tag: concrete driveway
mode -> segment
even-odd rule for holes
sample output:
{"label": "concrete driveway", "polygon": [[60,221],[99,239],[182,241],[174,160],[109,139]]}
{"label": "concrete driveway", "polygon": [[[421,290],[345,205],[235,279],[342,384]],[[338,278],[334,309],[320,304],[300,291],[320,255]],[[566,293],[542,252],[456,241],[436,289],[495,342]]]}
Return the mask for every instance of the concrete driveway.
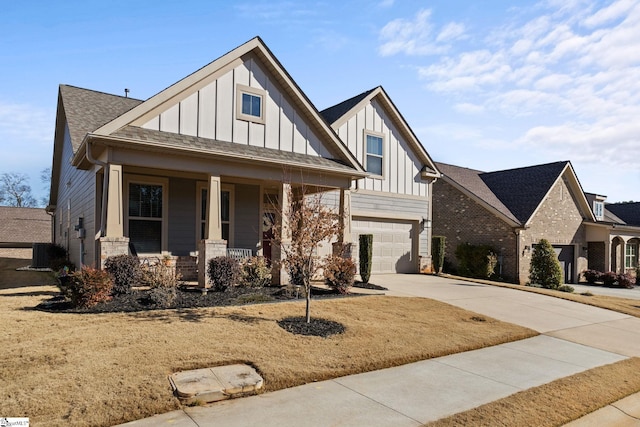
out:
{"label": "concrete driveway", "polygon": [[[505,321],[521,325],[539,331],[542,335],[524,340],[386,369],[324,381],[241,399],[229,400],[208,406],[189,408],[125,424],[129,426],[174,426],[187,427],[260,425],[265,426],[416,426],[476,407],[526,389],[599,366],[640,355],[640,319],[610,311],[528,292],[431,276],[429,275],[376,275],[370,282],[390,288],[386,295],[425,297],[435,299]],[[610,413],[605,413],[604,418],[571,425],[576,426],[597,425],[602,426],[619,425],[606,422]],[[640,400],[637,396],[632,404],[637,405]]]}

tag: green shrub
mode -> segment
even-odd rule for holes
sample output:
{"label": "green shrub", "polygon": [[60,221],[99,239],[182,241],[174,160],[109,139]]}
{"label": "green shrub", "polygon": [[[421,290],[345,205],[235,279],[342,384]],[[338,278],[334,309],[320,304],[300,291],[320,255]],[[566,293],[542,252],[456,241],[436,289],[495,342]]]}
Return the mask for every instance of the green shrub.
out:
{"label": "green shrub", "polygon": [[289,279],[291,285],[298,286],[305,286],[304,275],[301,266],[297,264],[291,264],[288,269]]}
{"label": "green shrub", "polygon": [[46,252],[47,253],[48,265],[51,270],[55,272],[59,272],[67,266],[67,271],[75,271],[75,265],[69,261],[69,257],[67,249],[59,244],[52,243],[47,245]]}
{"label": "green shrub", "polygon": [[172,306],[175,301],[177,297],[177,286],[157,286],[159,287],[152,288],[149,292],[149,300],[158,307],[163,308],[168,308]]}
{"label": "green shrub", "polygon": [[345,258],[338,256],[329,256],[324,266],[324,278],[327,285],[341,294],[345,294],[354,283],[356,270],[355,264],[351,258]]}
{"label": "green shrub", "polygon": [[111,277],[106,271],[84,266],[81,270],[71,273],[65,283],[60,287],[63,294],[70,299],[74,307],[83,308],[91,308],[99,303],[108,301],[111,297],[113,282]]}
{"label": "green shrub", "polygon": [[562,272],[561,267],[555,252],[551,244],[545,239],[541,239],[538,245],[534,245],[530,267],[530,274],[529,278],[531,283],[537,284],[548,289],[557,289],[562,283]]}
{"label": "green shrub", "polygon": [[267,264],[267,260],[263,257],[253,257],[243,263],[241,267],[242,273],[241,275],[243,284],[250,287],[261,287],[270,286],[272,277],[271,269]]}
{"label": "green shrub", "polygon": [[130,293],[133,285],[137,285],[141,280],[142,273],[142,269],[139,258],[131,255],[125,254],[109,257],[105,260],[105,270],[112,276],[114,284],[113,289],[114,295]]}
{"label": "green shrub", "polygon": [[487,245],[474,245],[467,243],[463,243],[456,248],[455,255],[458,260],[458,271],[461,276],[485,279],[492,277],[495,273],[495,268],[497,264],[497,257],[493,248]]}
{"label": "green shrub", "polygon": [[570,293],[572,293],[575,291],[574,287],[573,287],[569,285],[562,285],[557,288],[558,292],[559,291]]}
{"label": "green shrub", "polygon": [[432,236],[432,259],[434,271],[435,274],[440,274],[443,270],[445,262],[446,236]]}
{"label": "green shrub", "polygon": [[361,279],[363,283],[368,283],[370,278],[372,265],[373,234],[364,234],[359,236],[359,266]]}
{"label": "green shrub", "polygon": [[219,257],[216,257],[209,260],[207,274],[215,290],[222,291],[226,289],[227,287],[235,285],[241,277],[241,271],[239,263],[236,259],[228,257],[223,256]]}

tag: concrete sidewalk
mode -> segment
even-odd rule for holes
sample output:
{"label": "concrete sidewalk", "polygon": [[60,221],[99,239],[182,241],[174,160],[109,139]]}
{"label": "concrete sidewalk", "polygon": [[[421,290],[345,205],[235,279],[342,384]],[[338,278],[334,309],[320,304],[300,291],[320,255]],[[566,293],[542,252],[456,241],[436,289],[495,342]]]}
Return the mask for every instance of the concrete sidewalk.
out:
{"label": "concrete sidewalk", "polygon": [[[352,426],[415,426],[479,406],[523,390],[589,369],[640,354],[640,319],[614,312],[542,295],[462,281],[422,275],[385,275],[372,278],[372,283],[388,287],[387,295],[430,297],[505,321],[535,329],[545,335],[524,340],[372,372],[349,376],[241,399],[227,401],[204,407],[194,407],[124,424],[128,426],[173,426],[186,427],[263,425],[268,426],[325,426],[329,425]],[[593,425],[582,419],[580,426]],[[598,425],[608,425],[599,417]]]}

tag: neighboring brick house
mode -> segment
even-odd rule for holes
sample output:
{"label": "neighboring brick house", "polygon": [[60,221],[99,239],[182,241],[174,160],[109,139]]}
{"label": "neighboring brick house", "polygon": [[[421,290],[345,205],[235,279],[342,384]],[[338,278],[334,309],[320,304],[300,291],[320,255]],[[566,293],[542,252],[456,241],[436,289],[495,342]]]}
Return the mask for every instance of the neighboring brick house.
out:
{"label": "neighboring brick house", "polygon": [[577,282],[580,273],[588,267],[586,225],[595,223],[595,218],[570,162],[564,161],[553,163],[487,173],[466,168],[440,163],[435,163],[442,176],[433,186],[433,234],[446,236],[446,258],[454,268],[458,265],[454,254],[458,245],[463,243],[491,245],[496,251],[499,259],[497,271],[505,280],[522,284],[527,282],[533,245],[543,238],[552,243],[563,267],[565,283]]}
{"label": "neighboring brick house", "polygon": [[38,208],[31,208],[0,206],[0,256],[15,258],[31,258],[31,252],[33,243],[47,243],[51,242],[51,218],[44,209]]}
{"label": "neighboring brick house", "polygon": [[634,202],[607,204],[605,196],[588,193],[586,195],[593,208],[596,224],[588,224],[587,229],[589,268],[600,271],[613,271],[617,273],[627,272],[635,275],[639,264],[640,240],[640,202]]}

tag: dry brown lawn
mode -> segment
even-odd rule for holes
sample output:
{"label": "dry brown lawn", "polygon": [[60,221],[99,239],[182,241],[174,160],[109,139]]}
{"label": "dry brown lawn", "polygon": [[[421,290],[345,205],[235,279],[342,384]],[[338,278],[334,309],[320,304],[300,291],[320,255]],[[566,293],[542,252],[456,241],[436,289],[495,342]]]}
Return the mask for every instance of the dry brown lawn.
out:
{"label": "dry brown lawn", "polygon": [[507,397],[426,425],[430,427],[469,426],[516,427],[525,427],[534,426],[543,427],[560,426],[623,398],[640,390],[640,358],[633,358],[596,368],[537,387],[523,391]]}
{"label": "dry brown lawn", "polygon": [[[57,289],[49,284],[52,278],[45,273],[15,272],[15,260],[0,260],[0,316],[3,325],[0,334],[3,350],[0,356],[0,415],[29,417],[34,425],[61,426],[108,426],[180,408],[172,394],[167,378],[172,372],[238,362],[253,364],[264,378],[266,390],[270,391],[359,372],[369,371],[534,336],[534,331],[488,318],[429,299],[373,296],[312,302],[312,315],[343,323],[346,327],[345,333],[328,338],[297,336],[284,331],[276,323],[280,318],[304,314],[303,301],[237,307],[155,311],[124,314],[84,314],[50,313],[33,310],[34,306],[55,294]],[[15,286],[23,278],[30,286]]]}

